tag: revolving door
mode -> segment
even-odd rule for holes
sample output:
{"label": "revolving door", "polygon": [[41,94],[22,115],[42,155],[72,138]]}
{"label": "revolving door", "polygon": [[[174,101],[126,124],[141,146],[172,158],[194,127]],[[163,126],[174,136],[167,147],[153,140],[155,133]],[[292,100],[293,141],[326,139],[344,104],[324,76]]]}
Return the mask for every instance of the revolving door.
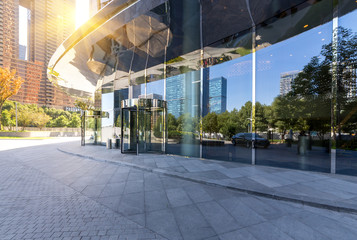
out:
{"label": "revolving door", "polygon": [[146,99],[141,98],[137,99],[129,99],[121,101],[121,152],[124,153],[136,153],[134,154],[151,152],[158,153],[165,153],[165,149],[167,140],[166,107],[166,102],[158,99]]}

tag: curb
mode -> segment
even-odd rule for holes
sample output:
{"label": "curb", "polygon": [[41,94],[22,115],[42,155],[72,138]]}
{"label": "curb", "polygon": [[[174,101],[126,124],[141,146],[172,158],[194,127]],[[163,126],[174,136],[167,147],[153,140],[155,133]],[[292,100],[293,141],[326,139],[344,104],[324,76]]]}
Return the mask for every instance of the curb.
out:
{"label": "curb", "polygon": [[241,192],[256,196],[295,203],[299,203],[300,204],[318,208],[330,210],[340,212],[353,213],[357,214],[357,206],[351,204],[345,203],[341,204],[336,202],[320,199],[313,199],[310,197],[301,196],[279,192],[269,192],[262,190],[254,190],[242,187],[219,183],[217,180],[212,180],[202,179],[185,176],[185,174],[177,173],[157,168],[152,168],[130,163],[119,161],[115,161],[97,158],[67,151],[57,147],[57,150],[63,153],[70,155],[88,159],[95,161],[108,163],[117,165],[121,166],[130,167],[148,172],[158,173],[166,176],[173,177],[197,183],[213,186],[227,188],[227,189]]}

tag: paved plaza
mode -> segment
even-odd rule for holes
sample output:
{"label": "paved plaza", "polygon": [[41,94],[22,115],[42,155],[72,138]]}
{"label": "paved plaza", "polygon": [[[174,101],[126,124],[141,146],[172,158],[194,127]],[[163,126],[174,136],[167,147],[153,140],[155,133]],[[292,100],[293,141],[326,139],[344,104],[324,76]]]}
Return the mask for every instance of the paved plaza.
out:
{"label": "paved plaza", "polygon": [[210,239],[275,239],[357,239],[357,218],[355,205],[357,200],[357,180],[353,177],[291,170],[181,157],[175,156],[142,154],[138,156],[132,155],[123,155],[117,150],[108,150],[101,146],[90,146],[80,147],[78,138],[68,142],[64,139],[50,140],[0,140],[0,239]]}

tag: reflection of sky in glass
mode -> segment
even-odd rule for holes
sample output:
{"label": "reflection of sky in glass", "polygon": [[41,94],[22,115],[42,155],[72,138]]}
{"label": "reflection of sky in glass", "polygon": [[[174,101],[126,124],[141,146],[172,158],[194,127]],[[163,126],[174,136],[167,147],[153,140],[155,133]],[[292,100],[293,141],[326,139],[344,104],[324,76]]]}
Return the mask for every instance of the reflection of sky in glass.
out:
{"label": "reflection of sky in glass", "polygon": [[231,61],[210,67],[210,79],[219,77],[223,77],[227,79],[227,110],[232,111],[235,107],[238,111],[247,101],[251,101],[252,91],[252,55],[250,54],[243,57],[235,59]]}
{"label": "reflection of sky in glass", "polygon": [[352,12],[339,18],[339,23],[342,27],[351,29],[354,33],[355,32],[357,31],[356,21],[357,23],[357,10],[356,10]]}
{"label": "reflection of sky in glass", "polygon": [[[296,70],[301,71],[306,64],[309,63],[313,56],[319,56],[323,45],[331,42],[332,38],[332,22],[327,23],[317,27],[286,40],[257,51],[257,64],[256,87],[256,100],[263,104],[270,105],[279,94],[280,90],[280,74],[286,72],[294,71]],[[247,101],[251,101],[252,95],[252,55],[250,54],[243,57],[210,67],[210,78],[225,77],[227,80],[227,110],[231,112],[235,107],[238,111]],[[339,21],[340,26],[352,29],[352,31],[356,31],[357,15],[355,11],[340,18]],[[164,95],[163,81],[156,81],[147,84],[147,94],[154,93]],[[144,93],[144,85],[142,85],[142,93]]]}
{"label": "reflection of sky in glass", "polygon": [[114,100],[113,102],[114,97],[114,93],[112,92],[110,93],[102,94],[102,111],[110,112],[109,113],[109,118],[102,118],[102,127],[107,126],[112,126],[114,121],[113,111],[114,107]]}
{"label": "reflection of sky in glass", "polygon": [[[164,94],[164,80],[161,80],[157,81],[151,82],[147,84],[147,94],[149,94],[153,93],[161,95],[163,98]],[[141,87],[141,93],[144,94],[145,92],[145,84],[142,84]]]}
{"label": "reflection of sky in glass", "polygon": [[301,71],[306,64],[309,63],[312,57],[320,55],[321,50],[323,45],[331,42],[332,38],[332,22],[330,22],[315,28],[279,43],[273,45],[258,51],[257,52],[257,69],[256,92],[257,99],[260,103],[270,105],[279,94],[280,88],[280,74],[286,72],[294,71],[296,70]]}

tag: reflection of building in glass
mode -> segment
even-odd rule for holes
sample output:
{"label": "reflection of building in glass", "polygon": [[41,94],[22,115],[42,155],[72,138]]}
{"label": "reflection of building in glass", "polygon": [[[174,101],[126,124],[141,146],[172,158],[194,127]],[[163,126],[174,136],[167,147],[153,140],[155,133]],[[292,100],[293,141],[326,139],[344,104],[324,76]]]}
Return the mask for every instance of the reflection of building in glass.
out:
{"label": "reflection of building in glass", "polygon": [[291,85],[292,81],[296,78],[299,73],[299,71],[289,71],[291,72],[287,72],[281,73],[280,78],[280,95],[284,96],[284,95],[288,94],[291,90]]}
{"label": "reflection of building in glass", "polygon": [[[0,66],[9,68],[16,69],[19,76],[25,80],[18,94],[10,99],[24,103],[29,103],[50,106],[55,106],[59,107],[66,106],[72,106],[72,100],[60,90],[54,87],[52,83],[48,81],[46,74],[48,62],[58,46],[74,31],[74,20],[75,0],[56,0],[58,1],[46,0],[39,1],[31,0],[0,0]],[[28,36],[26,41],[20,45],[19,40],[20,36]],[[20,9],[25,9],[25,11],[21,11],[21,18],[28,22],[20,25]]]}
{"label": "reflection of building in glass", "polygon": [[[298,102],[300,95],[290,101],[281,101],[272,90],[280,87],[280,95],[287,95],[291,90],[293,81],[297,80],[298,71],[285,72],[288,65],[293,69],[302,69],[311,61],[310,57],[320,53],[333,37],[333,10],[335,6],[330,0],[312,1],[274,1],[274,6],[268,1],[249,0],[249,4],[241,4],[245,1],[194,1],[190,0],[144,1],[129,1],[113,0],[98,12],[94,21],[105,23],[92,31],[91,19],[83,27],[83,34],[73,34],[58,51],[64,56],[59,62],[57,55],[52,58],[53,69],[62,76],[64,80],[71,84],[76,82],[67,66],[74,66],[80,73],[81,82],[100,87],[100,83],[116,82],[114,89],[126,88],[132,84],[137,84],[138,88],[130,86],[124,98],[136,98],[144,93],[152,93],[149,83],[155,81],[160,91],[164,89],[163,99],[167,101],[167,113],[181,118],[177,121],[170,116],[166,117],[168,128],[156,129],[159,134],[164,133],[166,139],[161,149],[166,153],[226,160],[256,163],[313,170],[330,171],[332,164],[331,138],[329,132],[331,128],[355,134],[355,119],[349,106],[340,110],[343,117],[349,113],[344,126],[340,127],[331,122],[331,111],[330,90],[333,79],[341,80],[339,87],[348,85],[348,95],[351,99],[355,94],[355,79],[349,76],[339,79],[335,71],[331,71],[331,64],[327,64],[319,83],[324,89],[310,89],[317,77],[306,74],[307,88],[312,90],[298,93],[305,97],[304,101]],[[259,149],[252,151],[247,155],[228,141],[202,141],[203,123],[199,117],[205,116],[210,112],[223,112],[228,106],[239,110],[233,110],[218,120],[222,126],[219,130],[227,140],[235,134],[253,131],[262,134],[261,138],[270,138],[275,142],[270,151]],[[348,14],[356,15],[357,5],[352,1],[338,1],[338,18]],[[285,136],[280,136],[281,141],[275,141],[280,128],[289,130],[289,138],[299,149],[303,148],[300,155],[294,150],[290,151],[281,150],[292,145],[282,143]],[[88,68],[88,60],[98,60],[97,53],[103,53],[101,64],[106,71],[100,71],[97,76],[85,75],[93,69]],[[123,131],[122,142],[126,139],[129,144],[137,144],[135,135],[126,138]],[[257,35],[252,34],[251,26],[261,22]],[[80,92],[85,90],[79,85],[66,87]],[[281,75],[274,80],[266,77],[275,74]],[[261,61],[268,52],[271,58],[267,61]],[[309,132],[311,139],[303,136],[304,130]],[[119,115],[119,100],[114,107]],[[310,148],[319,154],[307,154]],[[245,142],[245,147],[251,147],[253,142]],[[268,115],[273,118],[275,124],[267,120]],[[345,94],[345,89],[338,88],[340,94]],[[337,32],[338,41],[344,37]],[[102,135],[102,139],[107,139],[111,135]],[[75,50],[75,59],[70,55]],[[288,156],[282,160],[282,153]],[[327,51],[329,57],[334,54]],[[352,58],[345,61],[352,62]],[[347,104],[340,104],[340,108]],[[306,54],[306,58],[300,58]]]}
{"label": "reflection of building in glass", "polygon": [[354,63],[349,66],[347,66],[345,72],[346,70],[347,75],[349,75],[349,79],[348,79],[344,81],[345,83],[346,97],[349,99],[356,98],[357,96],[357,71],[356,64]]}
{"label": "reflection of building in glass", "polygon": [[176,118],[180,116],[185,113],[189,113],[193,117],[198,116],[200,112],[200,108],[199,104],[200,100],[200,71],[195,71],[186,73],[171,77],[167,78],[166,83],[166,98],[168,106],[168,113],[173,114]]}
{"label": "reflection of building in glass", "polygon": [[223,77],[218,77],[220,78],[215,78],[208,80],[209,89],[208,93],[209,99],[208,106],[207,108],[208,112],[214,112],[218,114],[225,112],[227,107],[227,79]]}

